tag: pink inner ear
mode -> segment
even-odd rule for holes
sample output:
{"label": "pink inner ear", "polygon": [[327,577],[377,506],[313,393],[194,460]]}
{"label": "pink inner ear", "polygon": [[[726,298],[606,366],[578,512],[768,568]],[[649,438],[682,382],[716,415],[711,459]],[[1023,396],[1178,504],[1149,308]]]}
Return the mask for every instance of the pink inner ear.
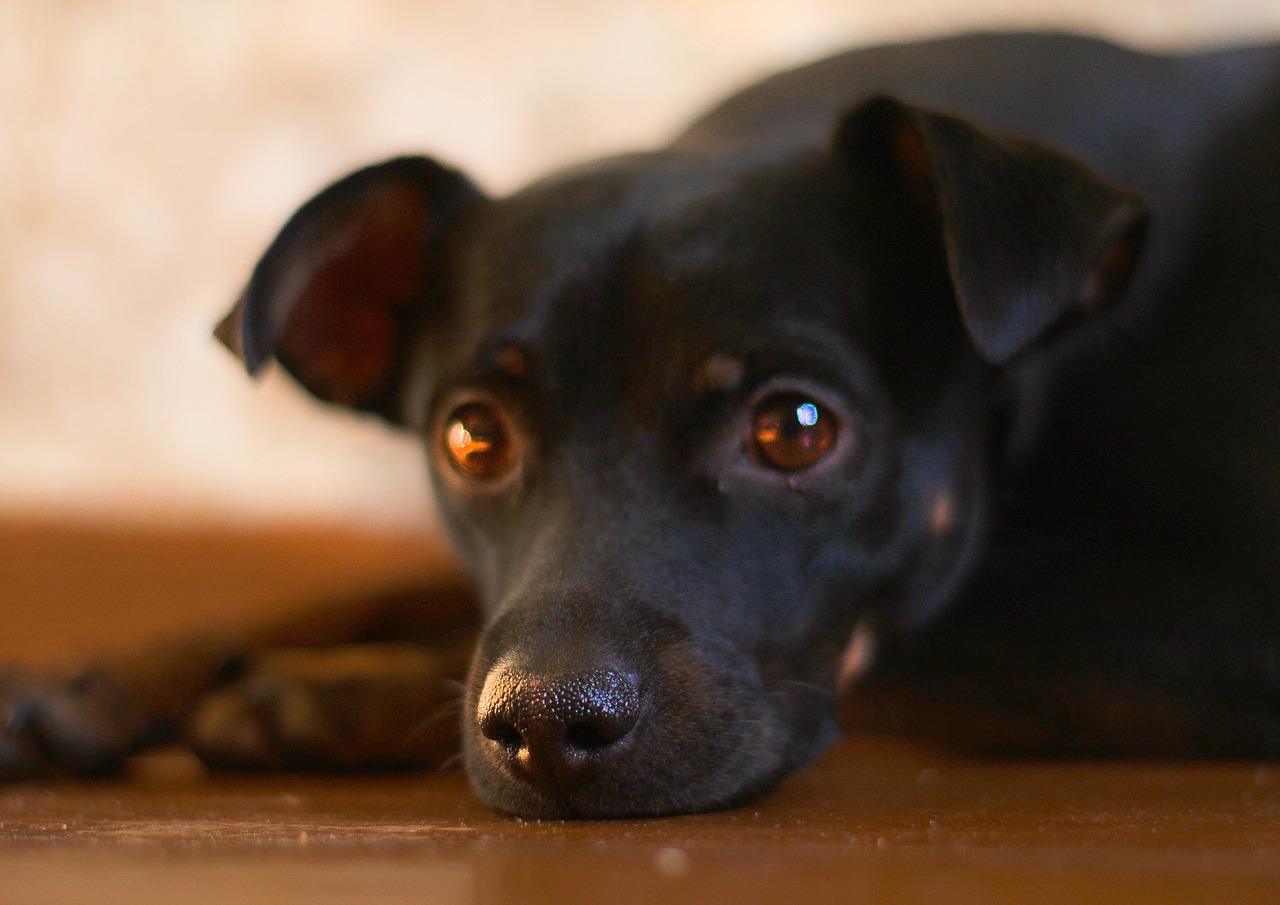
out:
{"label": "pink inner ear", "polygon": [[429,223],[426,204],[420,193],[406,185],[390,184],[371,189],[319,240],[293,280],[298,287],[279,346],[280,359],[312,390],[336,403],[354,406],[375,402],[385,394],[397,357],[404,310],[418,298],[423,282],[423,249]]}

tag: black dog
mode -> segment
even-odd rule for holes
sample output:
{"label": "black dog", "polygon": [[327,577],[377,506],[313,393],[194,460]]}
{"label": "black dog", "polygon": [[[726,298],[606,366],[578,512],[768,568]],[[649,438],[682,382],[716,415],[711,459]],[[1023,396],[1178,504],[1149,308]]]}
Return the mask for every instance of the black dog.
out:
{"label": "black dog", "polygon": [[[852,53],[778,76],[727,101],[666,148],[572,168],[504,199],[488,199],[461,173],[424,158],[400,158],[353,173],[305,204],[270,247],[220,334],[255,374],[274,357],[314,395],[421,433],[447,528],[477,584],[484,618],[466,684],[461,736],[474,788],[494,808],[537,817],[662,814],[723,807],[757,794],[819,754],[837,734],[837,679],[844,663],[856,722],[1008,751],[1280,755],[1280,47],[1162,58],[1063,36],[976,36]],[[0,765],[15,776],[57,766],[96,771],[182,726],[210,760],[249,766],[358,766],[426,761],[442,742],[434,728],[450,657],[420,643],[272,654],[278,646],[430,637],[423,598],[382,603],[248,638],[194,641],[87,672],[68,685],[10,676]]]}

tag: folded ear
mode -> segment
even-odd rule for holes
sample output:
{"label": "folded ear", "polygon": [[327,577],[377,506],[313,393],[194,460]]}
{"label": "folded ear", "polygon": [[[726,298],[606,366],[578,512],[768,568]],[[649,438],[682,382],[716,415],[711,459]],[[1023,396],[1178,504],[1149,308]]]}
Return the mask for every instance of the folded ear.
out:
{"label": "folded ear", "polygon": [[1034,142],[991,134],[957,118],[913,107],[887,97],[876,97],[859,106],[844,119],[837,134],[837,150],[894,182],[903,203],[923,205],[939,225],[951,279],[964,323],[979,353],[991,363],[1006,364],[1072,311],[1099,311],[1114,303],[1128,285],[1146,233],[1147,209],[1139,195],[1113,184],[1077,160]]}
{"label": "folded ear", "polygon": [[217,337],[243,360],[248,371],[255,376],[273,355],[303,386],[320,399],[377,414],[399,422],[398,386],[413,339],[425,325],[441,239],[464,210],[483,196],[464,175],[423,157],[400,157],[356,171],[319,193],[293,215],[259,261],[240,299],[214,332]]}

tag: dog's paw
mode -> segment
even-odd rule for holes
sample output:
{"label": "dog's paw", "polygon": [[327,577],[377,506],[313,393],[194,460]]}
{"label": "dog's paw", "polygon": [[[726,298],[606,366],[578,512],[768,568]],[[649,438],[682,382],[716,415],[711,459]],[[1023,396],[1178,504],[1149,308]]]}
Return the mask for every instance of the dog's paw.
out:
{"label": "dog's paw", "polygon": [[346,770],[436,766],[457,750],[460,697],[458,657],[451,652],[404,644],[366,644],[327,649],[304,649],[267,652],[247,663],[242,678],[201,700],[188,724],[185,740],[206,763],[217,768],[277,770]]}
{"label": "dog's paw", "polygon": [[92,669],[70,679],[41,676],[18,670],[0,671],[0,782],[62,774],[101,775],[115,770],[138,743],[139,727],[109,678]]}

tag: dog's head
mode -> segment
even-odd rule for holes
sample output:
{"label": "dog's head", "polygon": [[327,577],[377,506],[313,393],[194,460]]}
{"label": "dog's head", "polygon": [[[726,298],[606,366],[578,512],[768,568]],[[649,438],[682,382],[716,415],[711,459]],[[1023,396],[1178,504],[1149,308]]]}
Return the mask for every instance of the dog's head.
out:
{"label": "dog's head", "polygon": [[420,432],[447,527],[479,585],[489,619],[471,670],[464,735],[468,769],[478,793],[496,808],[528,816],[616,816],[698,811],[742,801],[818,755],[836,733],[836,675],[855,624],[897,627],[918,623],[945,602],[971,559],[982,529],[991,409],[1004,373],[1066,322],[1111,303],[1126,282],[1144,225],[1142,203],[1066,157],[1030,143],[987,134],[961,121],[880,98],[852,110],[827,146],[800,151],[699,147],[623,157],[558,174],[504,199],[488,199],[462,174],[424,158],[400,158],[355,172],[306,203],[273,242],[220,333],[255,373],[273,356],[314,395]]}

